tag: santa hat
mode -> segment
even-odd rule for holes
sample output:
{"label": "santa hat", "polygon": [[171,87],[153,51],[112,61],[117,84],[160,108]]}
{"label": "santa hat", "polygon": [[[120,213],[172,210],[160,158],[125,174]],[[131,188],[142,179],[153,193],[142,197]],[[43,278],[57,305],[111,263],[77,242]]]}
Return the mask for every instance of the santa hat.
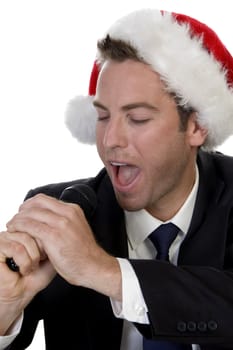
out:
{"label": "santa hat", "polygon": [[[203,23],[183,14],[172,13],[153,9],[143,9],[132,13],[120,19],[110,27],[106,34],[114,39],[126,41],[134,47],[144,62],[148,63],[161,77],[169,91],[173,92],[181,99],[181,103],[192,107],[197,113],[199,123],[209,131],[204,147],[211,149],[219,145],[233,133],[233,59],[231,55],[213,30]],[[91,144],[95,143],[95,127],[97,115],[92,103],[96,90],[98,75],[101,68],[97,61],[102,59],[97,51],[97,59],[94,63],[90,79],[89,90],[89,95],[76,97],[69,102],[66,114],[66,124],[73,136],[81,142]]]}

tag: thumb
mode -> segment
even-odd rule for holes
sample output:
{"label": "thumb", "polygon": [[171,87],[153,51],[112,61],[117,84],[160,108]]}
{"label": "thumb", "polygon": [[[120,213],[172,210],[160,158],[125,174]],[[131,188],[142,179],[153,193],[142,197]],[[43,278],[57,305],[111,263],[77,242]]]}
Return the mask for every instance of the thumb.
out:
{"label": "thumb", "polygon": [[52,265],[48,259],[42,261],[37,269],[33,271],[27,279],[28,279],[28,284],[32,284],[30,285],[33,286],[33,290],[38,292],[46,287],[52,280],[55,276],[56,272]]}

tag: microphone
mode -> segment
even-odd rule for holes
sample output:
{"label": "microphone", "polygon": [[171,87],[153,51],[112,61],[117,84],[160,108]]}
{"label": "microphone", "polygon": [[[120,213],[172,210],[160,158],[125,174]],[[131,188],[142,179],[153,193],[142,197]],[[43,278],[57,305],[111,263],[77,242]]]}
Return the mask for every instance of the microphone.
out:
{"label": "microphone", "polygon": [[71,203],[78,204],[82,209],[83,210],[87,220],[89,220],[92,216],[97,206],[97,201],[96,194],[93,189],[89,186],[85,184],[77,184],[69,187],[65,188],[60,197],[60,200]]}
{"label": "microphone", "polygon": [[[85,215],[87,220],[90,220],[96,208],[97,204],[97,200],[96,195],[93,189],[89,186],[85,184],[77,184],[68,187],[64,189],[59,199],[65,202],[67,202],[77,204],[81,207],[84,212]],[[18,265],[17,265],[12,257],[6,257],[5,262],[9,269],[15,272],[19,272],[20,269]]]}

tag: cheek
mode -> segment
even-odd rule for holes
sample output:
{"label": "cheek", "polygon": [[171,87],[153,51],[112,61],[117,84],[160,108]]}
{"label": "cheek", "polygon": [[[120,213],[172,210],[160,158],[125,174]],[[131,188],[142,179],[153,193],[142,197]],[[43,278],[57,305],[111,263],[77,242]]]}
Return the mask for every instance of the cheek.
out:
{"label": "cheek", "polygon": [[[142,157],[146,159],[150,161],[151,156],[152,156],[157,153],[159,145],[161,144],[161,136],[158,135],[157,132],[151,130],[146,132],[140,133],[135,133],[132,137],[131,139],[132,143],[137,151]],[[149,159],[146,158],[150,157],[149,158]]]}
{"label": "cheek", "polygon": [[183,133],[174,134],[174,132],[169,134],[163,133],[155,134],[155,133],[151,136],[147,135],[145,140],[141,139],[137,139],[137,148],[140,153],[143,165],[148,177],[152,176],[159,177],[168,176],[170,168],[176,168],[176,163],[180,162],[187,152]]}

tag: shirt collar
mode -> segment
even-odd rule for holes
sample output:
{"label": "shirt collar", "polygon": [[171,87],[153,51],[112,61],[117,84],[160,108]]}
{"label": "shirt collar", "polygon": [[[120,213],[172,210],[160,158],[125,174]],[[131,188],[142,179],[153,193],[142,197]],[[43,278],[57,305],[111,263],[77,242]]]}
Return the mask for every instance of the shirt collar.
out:
{"label": "shirt collar", "polygon": [[[131,245],[132,249],[136,249],[138,245],[139,245],[147,238],[149,234],[163,223],[162,221],[154,217],[145,210],[143,208],[142,210],[129,212],[130,211],[125,211],[126,227],[129,243]],[[179,234],[184,235],[188,232],[193,212],[196,199],[199,182],[199,173],[197,165],[196,168],[196,176],[194,185],[191,191],[183,205],[177,213],[168,221],[175,224],[180,230]]]}

